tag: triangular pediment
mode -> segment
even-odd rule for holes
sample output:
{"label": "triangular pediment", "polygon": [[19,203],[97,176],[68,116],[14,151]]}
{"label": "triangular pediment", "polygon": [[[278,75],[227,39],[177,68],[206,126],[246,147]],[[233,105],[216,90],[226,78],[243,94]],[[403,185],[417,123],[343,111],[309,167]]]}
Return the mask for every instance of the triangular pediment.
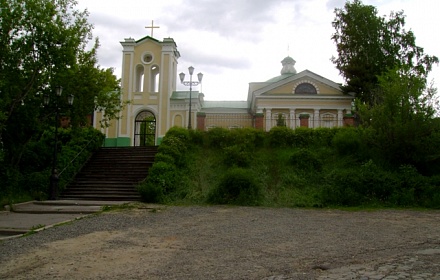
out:
{"label": "triangular pediment", "polygon": [[308,70],[306,70],[294,75],[288,75],[284,77],[283,76],[276,77],[264,83],[258,83],[259,85],[258,89],[254,90],[252,95],[256,96],[263,95],[279,95],[292,94],[295,92],[295,88],[299,85],[305,83],[311,84],[316,88],[317,94],[328,95],[343,95],[343,94],[340,88],[340,84],[334,82],[315,73]]}
{"label": "triangular pediment", "polygon": [[137,44],[141,44],[147,41],[152,41],[158,43],[160,43],[160,41],[150,36],[146,36],[136,41]]}

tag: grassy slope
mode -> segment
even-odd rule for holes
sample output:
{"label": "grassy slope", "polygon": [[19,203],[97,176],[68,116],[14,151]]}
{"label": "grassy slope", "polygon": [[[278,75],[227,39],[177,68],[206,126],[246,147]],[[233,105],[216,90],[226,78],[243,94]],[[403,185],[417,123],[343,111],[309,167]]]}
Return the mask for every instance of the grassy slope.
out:
{"label": "grassy slope", "polygon": [[[311,170],[306,171],[295,168],[289,164],[289,158],[295,149],[291,148],[280,148],[276,149],[266,148],[260,148],[253,152],[250,162],[250,166],[244,168],[253,175],[261,186],[264,194],[263,206],[288,207],[315,207],[321,205],[320,192],[320,188],[324,182],[323,178],[326,171],[337,165],[334,161],[338,159],[327,148],[316,152],[327,160],[324,164],[324,169],[320,172]],[[181,204],[204,204],[212,188],[218,185],[223,175],[231,166],[224,163],[224,151],[221,149],[212,149],[199,147],[191,154],[190,159],[191,165],[189,174],[189,179],[190,183],[181,185],[173,196],[174,203]]]}

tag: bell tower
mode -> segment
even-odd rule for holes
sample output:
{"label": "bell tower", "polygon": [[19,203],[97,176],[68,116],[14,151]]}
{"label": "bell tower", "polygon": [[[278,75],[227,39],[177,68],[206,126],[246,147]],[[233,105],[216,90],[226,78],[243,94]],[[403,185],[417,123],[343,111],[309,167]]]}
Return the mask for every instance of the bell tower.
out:
{"label": "bell tower", "polygon": [[105,146],[141,146],[158,145],[170,126],[170,98],[176,87],[178,58],[180,57],[175,41],[171,38],[166,38],[161,41],[149,36],[137,40],[128,38],[121,42],[122,48],[121,98],[126,104],[118,120],[112,121],[111,125],[103,131],[106,135]]}

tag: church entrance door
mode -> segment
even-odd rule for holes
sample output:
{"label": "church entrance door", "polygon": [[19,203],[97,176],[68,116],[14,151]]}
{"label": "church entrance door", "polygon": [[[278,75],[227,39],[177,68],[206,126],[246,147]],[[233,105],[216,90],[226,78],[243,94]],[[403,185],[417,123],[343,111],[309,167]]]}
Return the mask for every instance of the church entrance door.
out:
{"label": "church entrance door", "polygon": [[153,113],[149,111],[142,111],[136,116],[135,123],[134,142],[134,146],[155,146],[156,124],[156,119]]}

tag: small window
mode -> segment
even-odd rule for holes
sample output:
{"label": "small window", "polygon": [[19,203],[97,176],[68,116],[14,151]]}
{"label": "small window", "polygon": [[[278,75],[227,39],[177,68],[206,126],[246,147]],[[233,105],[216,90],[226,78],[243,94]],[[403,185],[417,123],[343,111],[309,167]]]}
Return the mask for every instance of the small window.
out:
{"label": "small window", "polygon": [[334,115],[330,114],[324,114],[322,117],[322,123],[321,125],[322,127],[331,128],[336,126],[335,117]]}
{"label": "small window", "polygon": [[148,64],[152,62],[153,60],[153,55],[150,53],[144,53],[142,56],[142,61],[144,64]]}

